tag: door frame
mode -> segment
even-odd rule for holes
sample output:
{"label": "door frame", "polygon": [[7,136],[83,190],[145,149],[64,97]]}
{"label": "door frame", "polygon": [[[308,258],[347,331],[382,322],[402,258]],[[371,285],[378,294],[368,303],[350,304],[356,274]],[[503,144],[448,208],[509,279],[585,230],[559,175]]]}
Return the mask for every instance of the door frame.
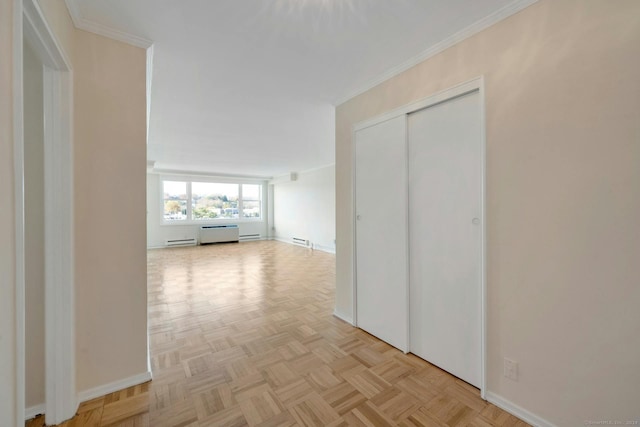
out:
{"label": "door frame", "polygon": [[73,74],[70,60],[55,38],[36,0],[14,0],[13,70],[14,74],[14,160],[16,235],[16,279],[17,395],[19,420],[25,418],[25,407],[25,251],[24,165],[23,40],[27,39],[43,64],[44,157],[45,227],[44,235],[45,275],[45,395],[44,410],[47,424],[57,424],[74,416],[78,406],[75,377],[74,240],[73,231],[74,195],[73,174]]}
{"label": "door frame", "polygon": [[[407,116],[412,113],[473,92],[478,92],[480,98],[481,140],[481,167],[482,171],[481,194],[481,211],[482,215],[481,242],[481,291],[480,308],[481,314],[480,337],[481,344],[480,355],[481,359],[480,390],[481,397],[486,400],[486,371],[487,359],[486,355],[487,321],[486,316],[487,296],[486,255],[487,249],[486,226],[487,222],[486,195],[486,123],[484,77],[480,76],[433,94],[427,97],[392,110],[372,118],[356,123],[352,128],[352,207],[353,252],[352,267],[353,274],[352,291],[352,303],[353,325],[358,327],[357,318],[357,247],[356,224],[356,200],[355,196],[356,170],[355,146],[356,132],[399,116]],[[407,322],[409,323],[410,286],[407,282]],[[407,259],[407,277],[409,277],[409,264]],[[410,335],[407,341],[411,349]],[[407,217],[406,227],[409,225]],[[405,144],[407,138],[405,133]],[[409,232],[408,227],[405,233]],[[409,334],[410,326],[407,332]]]}

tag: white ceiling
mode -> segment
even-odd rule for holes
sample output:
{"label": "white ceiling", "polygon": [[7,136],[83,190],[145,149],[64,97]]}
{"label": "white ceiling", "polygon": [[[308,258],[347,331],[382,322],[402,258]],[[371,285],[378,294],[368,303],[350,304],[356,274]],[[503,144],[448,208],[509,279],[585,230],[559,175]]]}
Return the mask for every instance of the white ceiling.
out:
{"label": "white ceiling", "polygon": [[84,20],[154,41],[154,46],[148,157],[157,168],[253,176],[276,176],[334,163],[334,104],[354,93],[382,74],[509,4],[511,0],[109,0],[70,0]]}

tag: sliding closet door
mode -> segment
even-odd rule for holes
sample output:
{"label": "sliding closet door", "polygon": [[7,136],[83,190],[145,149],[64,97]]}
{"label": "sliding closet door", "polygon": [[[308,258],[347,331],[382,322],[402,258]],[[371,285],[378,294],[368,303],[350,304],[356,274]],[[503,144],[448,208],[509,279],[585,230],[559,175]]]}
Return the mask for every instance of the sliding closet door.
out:
{"label": "sliding closet door", "polygon": [[400,349],[406,352],[408,335],[407,327],[408,313],[407,290],[408,286],[407,231],[407,172],[406,149],[406,115],[357,131],[355,141],[356,259],[357,326]]}
{"label": "sliding closet door", "polygon": [[481,375],[482,207],[482,136],[480,97],[477,91],[410,114],[408,119],[409,155],[410,340],[411,352],[480,388]]}

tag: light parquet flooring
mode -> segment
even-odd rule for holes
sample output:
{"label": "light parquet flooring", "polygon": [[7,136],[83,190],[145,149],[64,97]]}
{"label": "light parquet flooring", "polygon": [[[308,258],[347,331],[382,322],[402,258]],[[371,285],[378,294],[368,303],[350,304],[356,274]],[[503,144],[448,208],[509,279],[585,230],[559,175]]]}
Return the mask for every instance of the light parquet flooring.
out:
{"label": "light parquet flooring", "polygon": [[[527,424],[481,399],[478,390],[415,356],[406,354],[334,317],[335,256],[279,242],[261,241],[244,243],[155,250],[148,253],[149,326],[153,381],[108,395],[82,404],[76,417],[62,425],[67,426],[375,426],[523,426]],[[40,417],[26,423],[29,427],[43,425]]]}

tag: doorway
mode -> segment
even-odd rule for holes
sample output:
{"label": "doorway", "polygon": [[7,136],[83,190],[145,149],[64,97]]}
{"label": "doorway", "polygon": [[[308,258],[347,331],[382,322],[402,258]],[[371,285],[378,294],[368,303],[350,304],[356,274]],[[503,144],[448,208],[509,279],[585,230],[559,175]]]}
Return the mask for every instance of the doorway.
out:
{"label": "doorway", "polygon": [[28,418],[44,412],[45,392],[45,294],[44,277],[45,263],[44,244],[44,157],[43,64],[33,48],[25,38],[23,53],[24,158],[24,212],[25,230],[24,234],[25,256],[25,327],[25,395],[26,417]]}
{"label": "doorway", "polygon": [[[26,403],[31,411],[45,412],[47,424],[57,424],[73,416],[77,408],[77,398],[75,388],[75,366],[73,260],[73,220],[72,91],[72,72],[70,62],[52,34],[36,1],[26,0],[18,3],[13,24],[19,37],[14,38],[14,136],[16,244],[16,309],[19,319],[27,319],[18,321],[16,327],[17,391],[17,416],[24,419]],[[30,365],[39,366],[40,372],[32,377],[24,374]],[[44,380],[44,402],[42,393],[30,394]],[[44,314],[32,310],[32,301],[44,309]],[[26,268],[40,270],[40,276],[35,275]],[[29,360],[44,348],[44,354]],[[32,325],[39,324],[44,321],[40,331]],[[39,246],[37,256],[30,252]],[[26,380],[34,383],[27,389]],[[31,354],[25,355],[25,351],[30,349]]]}

